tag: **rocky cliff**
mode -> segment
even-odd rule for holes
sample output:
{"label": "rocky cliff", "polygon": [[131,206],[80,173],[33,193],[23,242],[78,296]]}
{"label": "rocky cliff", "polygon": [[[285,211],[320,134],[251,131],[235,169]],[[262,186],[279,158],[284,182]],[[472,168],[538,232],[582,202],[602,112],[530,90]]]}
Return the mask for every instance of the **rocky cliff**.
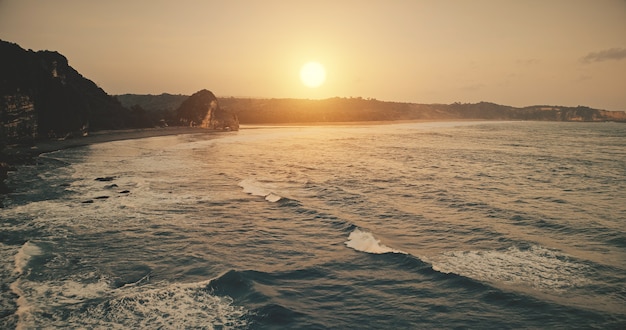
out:
{"label": "rocky cliff", "polygon": [[10,143],[51,136],[56,137],[64,137],[76,134],[84,134],[89,130],[122,128],[132,126],[132,114],[114,98],[110,96],[90,80],[84,77],[68,64],[67,58],[57,52],[24,50],[18,45],[0,40],[0,130],[0,138]]}
{"label": "rocky cliff", "polygon": [[213,93],[204,89],[192,95],[181,104],[176,111],[177,118],[180,124],[185,125],[194,126],[211,129],[226,130],[239,130],[239,121],[236,115],[219,107],[218,101]]}
{"label": "rocky cliff", "polygon": [[8,190],[4,183],[7,176],[7,171],[13,168],[10,163],[27,161],[28,156],[7,155],[3,150],[5,146],[14,144],[29,145],[37,139],[56,138],[66,138],[87,134],[91,130],[137,127],[137,116],[142,114],[125,109],[117,99],[110,96],[93,82],[84,77],[69,65],[67,58],[57,52],[25,50],[16,44],[0,40],[0,194]]}

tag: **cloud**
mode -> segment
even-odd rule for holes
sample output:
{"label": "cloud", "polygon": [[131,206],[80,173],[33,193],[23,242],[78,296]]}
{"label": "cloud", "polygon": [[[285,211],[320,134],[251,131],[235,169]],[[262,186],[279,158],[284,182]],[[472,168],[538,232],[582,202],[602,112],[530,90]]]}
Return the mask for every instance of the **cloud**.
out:
{"label": "cloud", "polygon": [[580,60],[585,63],[597,62],[601,62],[611,60],[622,60],[626,59],[626,48],[613,48],[595,52],[591,52]]}

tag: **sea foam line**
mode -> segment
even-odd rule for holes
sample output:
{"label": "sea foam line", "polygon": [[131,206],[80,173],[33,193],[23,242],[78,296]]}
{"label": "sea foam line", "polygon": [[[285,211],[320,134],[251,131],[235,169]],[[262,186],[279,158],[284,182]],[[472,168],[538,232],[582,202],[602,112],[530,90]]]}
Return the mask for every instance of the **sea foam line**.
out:
{"label": "sea foam line", "polygon": [[484,281],[523,285],[542,290],[547,290],[560,292],[570,288],[585,285],[590,281],[587,275],[589,271],[589,267],[574,261],[564,254],[538,246],[533,246],[528,249],[521,249],[514,247],[500,251],[489,250],[483,251],[453,251],[444,253],[433,262],[433,270],[445,273],[452,273]]}

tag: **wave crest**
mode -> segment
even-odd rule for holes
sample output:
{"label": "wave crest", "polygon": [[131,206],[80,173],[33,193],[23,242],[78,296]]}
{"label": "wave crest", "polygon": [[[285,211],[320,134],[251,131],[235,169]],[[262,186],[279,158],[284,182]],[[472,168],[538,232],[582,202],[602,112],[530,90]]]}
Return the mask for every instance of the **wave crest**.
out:
{"label": "wave crest", "polygon": [[358,251],[375,254],[393,253],[406,254],[406,252],[399,250],[394,249],[387,246],[383,244],[369,232],[363,231],[356,227],[350,234],[347,241],[345,242],[346,246]]}
{"label": "wave crest", "polygon": [[251,178],[252,179],[245,179],[240,182],[238,186],[242,187],[244,192],[250,194],[254,196],[258,196],[263,197],[268,201],[274,203],[280,201],[283,197],[277,194],[272,191],[272,187],[268,184],[264,184],[260,182],[255,179]]}

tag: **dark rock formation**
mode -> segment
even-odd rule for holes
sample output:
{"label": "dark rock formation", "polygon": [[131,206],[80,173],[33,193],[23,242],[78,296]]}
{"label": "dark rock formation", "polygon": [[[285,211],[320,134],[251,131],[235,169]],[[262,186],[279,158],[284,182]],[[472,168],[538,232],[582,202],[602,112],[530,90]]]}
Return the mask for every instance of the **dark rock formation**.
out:
{"label": "dark rock formation", "polygon": [[236,115],[219,107],[217,99],[213,93],[205,89],[194,93],[180,105],[176,112],[178,120],[181,124],[211,129],[224,130],[239,130],[239,121]]}
{"label": "dark rock formation", "polygon": [[88,130],[124,128],[130,126],[132,115],[128,109],[124,108],[118,100],[110,96],[93,82],[84,77],[69,65],[67,59],[57,52],[24,50],[18,45],[0,40],[0,122],[2,129],[0,136],[6,142],[22,142],[38,138],[51,137],[67,137],[86,133]]}
{"label": "dark rock formation", "polygon": [[110,129],[137,127],[137,116],[144,115],[140,112],[132,112],[122,106],[118,100],[110,96],[93,82],[84,77],[69,65],[67,58],[57,52],[25,50],[18,45],[0,40],[0,194],[9,191],[3,181],[7,175],[7,171],[12,170],[12,164],[30,161],[28,154],[20,155],[16,154],[10,155],[3,151],[7,145],[18,144],[28,146],[38,139],[57,138],[69,138],[87,134],[89,130]]}

